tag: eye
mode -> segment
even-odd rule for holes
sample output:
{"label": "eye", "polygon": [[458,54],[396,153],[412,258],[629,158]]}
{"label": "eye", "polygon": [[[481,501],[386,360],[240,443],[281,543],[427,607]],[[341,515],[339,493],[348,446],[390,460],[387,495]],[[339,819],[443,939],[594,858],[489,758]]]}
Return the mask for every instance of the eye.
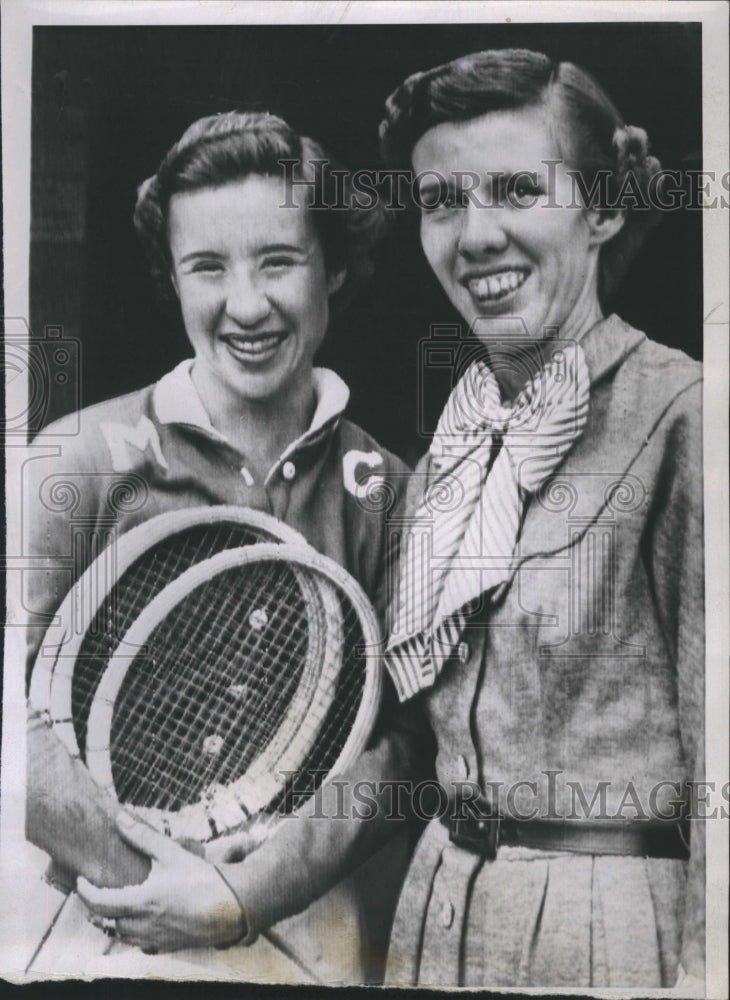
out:
{"label": "eye", "polygon": [[449,190],[444,199],[444,207],[452,209],[463,208],[466,206],[468,200],[464,192],[462,191]]}
{"label": "eye", "polygon": [[468,200],[467,193],[459,189],[449,188],[423,190],[420,194],[420,205],[422,214],[431,215],[440,212],[446,212],[466,207]]}
{"label": "eye", "polygon": [[214,259],[200,259],[195,261],[191,269],[192,273],[212,274],[221,272],[223,268],[221,261]]}
{"label": "eye", "polygon": [[543,195],[545,192],[544,187],[538,182],[534,182],[528,179],[520,179],[513,186],[510,193],[511,199],[517,202],[521,202],[526,201],[531,202]]}
{"label": "eye", "polygon": [[263,262],[263,267],[270,270],[282,270],[294,266],[295,262],[293,257],[286,255],[277,255],[265,258]]}

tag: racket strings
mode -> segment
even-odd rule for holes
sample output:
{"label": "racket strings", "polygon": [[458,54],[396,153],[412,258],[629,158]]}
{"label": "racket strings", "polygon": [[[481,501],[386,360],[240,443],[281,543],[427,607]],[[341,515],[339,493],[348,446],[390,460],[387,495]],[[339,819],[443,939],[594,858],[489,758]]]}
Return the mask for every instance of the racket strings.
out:
{"label": "racket strings", "polygon": [[[87,642],[92,643],[97,636],[102,640],[102,652],[107,654],[117,647],[128,627],[137,615],[168,582],[186,569],[217,551],[259,541],[261,537],[246,527],[218,524],[195,527],[169,537],[135,561],[112,589],[108,598],[93,621],[87,633]],[[82,646],[82,654],[86,652]]]}
{"label": "racket strings", "polygon": [[[296,571],[296,582],[302,590],[301,599],[306,602],[294,617],[294,629],[286,622],[286,631],[274,636],[270,643],[272,656],[276,659],[271,665],[281,673],[281,664],[288,669],[281,675],[287,683],[278,691],[282,701],[282,713],[285,704],[291,706],[296,698],[299,702],[299,711],[291,718],[291,708],[287,707],[289,726],[281,725],[278,731],[279,720],[271,711],[271,687],[266,684],[256,685],[249,707],[252,716],[268,720],[261,749],[265,745],[269,753],[282,752],[281,743],[290,739],[292,728],[300,725],[306,710],[316,676],[317,661],[321,655],[321,633],[312,617],[313,610],[317,605],[316,592],[300,571]],[[233,755],[242,752],[249,737],[242,729],[232,750]],[[274,564],[269,564],[267,585],[272,582],[279,571]],[[306,645],[297,650],[303,637],[298,634],[302,625],[308,629]],[[278,603],[275,597],[274,606]]]}
{"label": "racket strings", "polygon": [[[191,699],[189,691],[192,680],[201,666],[200,662],[186,656],[185,644],[195,640],[188,630],[181,633],[183,647],[182,654],[176,656],[172,666],[172,673],[168,678],[168,688],[172,683],[173,693],[172,698],[164,686],[156,699],[161,702],[162,707],[153,703],[153,708],[156,712],[163,711],[168,718],[163,717],[161,721],[169,742],[174,745],[178,745],[177,731],[183,727],[198,727],[195,731],[200,732],[200,721],[198,717],[207,705],[211,718],[215,718],[214,712],[225,721],[225,714],[222,709],[220,695],[215,696],[209,679],[204,674],[198,682],[198,689],[195,700]],[[159,729],[160,720],[157,715],[150,718],[148,714],[140,720],[139,729]],[[155,636],[154,646],[164,648],[170,645],[170,639],[163,634],[167,629]],[[238,637],[228,629],[229,634],[218,638],[218,643],[234,642],[238,646]],[[210,651],[212,657],[218,652],[214,645]],[[225,682],[228,678],[221,674],[217,680]],[[142,697],[146,694],[145,686],[141,686]],[[182,622],[188,609],[183,608]],[[196,621],[194,614],[187,620]],[[174,779],[174,774],[168,773],[168,778]],[[201,754],[202,764],[207,763]]]}
{"label": "racket strings", "polygon": [[[123,571],[100,604],[87,598],[86,622],[90,622],[66,685],[79,746],[95,780],[171,835],[205,839],[246,826],[273,823],[308,799],[328,775],[361,748],[373,719],[379,685],[376,656],[365,645],[379,641],[368,600],[343,570],[302,546],[282,544],[274,527],[245,524],[233,510],[224,521],[186,526],[156,541],[140,556],[138,547],[118,556]],[[108,563],[95,574],[108,583],[110,574],[120,571]],[[57,704],[63,706],[64,690],[59,682]]]}
{"label": "racket strings", "polygon": [[286,782],[267,810],[273,817],[296,810],[315,792],[338,759],[351,731],[361,703],[365,682],[364,636],[359,616],[346,597],[340,595],[340,602],[343,638],[342,649],[342,659],[333,696],[323,717],[318,719],[316,725],[312,724],[314,738],[309,752],[295,775]]}
{"label": "racket strings", "polygon": [[[306,658],[309,624],[301,599],[295,601],[292,573],[285,574],[266,563],[244,581],[223,574],[205,588],[205,604],[217,608],[201,627],[197,610],[203,598],[199,588],[150,637],[154,692],[150,691],[149,657],[138,657],[140,669],[130,669],[117,701],[112,738],[112,758],[120,775],[115,781],[120,800],[169,808],[195,800],[210,783],[225,784],[238,777],[265,746],[298,684],[297,665]],[[155,734],[140,758],[140,745],[149,733]]]}
{"label": "racket strings", "polygon": [[220,551],[276,539],[262,528],[234,522],[221,521],[192,526],[169,536],[146,551],[122,574],[114,586],[103,588],[108,594],[93,617],[80,648],[72,680],[72,714],[77,742],[83,757],[85,751],[88,713],[101,676],[110,657],[137,616],[168,583],[191,566]]}
{"label": "racket strings", "polygon": [[[303,680],[297,666],[306,660],[306,650],[293,642],[292,615],[277,615],[275,631],[261,630],[260,641],[247,648],[246,628],[231,624],[244,620],[254,594],[255,610],[262,610],[260,594],[267,593],[274,608],[291,607],[292,579],[282,582],[280,564],[266,563],[252,575],[248,566],[247,596],[241,595],[241,581],[221,576],[205,599],[218,608],[201,633],[195,612],[202,602],[199,592],[181,604],[147,642],[151,650],[170,647],[170,635],[176,639],[167,679],[155,699],[148,698],[149,662],[140,673],[146,678],[132,704],[122,689],[115,707],[115,718],[136,719],[137,723],[129,733],[111,731],[117,797],[139,806],[175,810],[199,800],[214,786],[228,786],[265,756],[269,763],[274,796],[267,812],[277,814],[291,811],[312,795],[339,756],[357,715],[364,683],[363,634],[357,613],[342,597],[335,608],[336,627],[322,602],[309,603],[309,620],[299,608],[293,619],[302,631],[338,638],[333,677],[309,698],[299,737],[310,747],[293,780],[287,784],[279,749],[270,741],[284,711],[300,689]],[[249,696],[232,710],[229,692],[238,684],[245,684]],[[157,733],[141,754],[135,733]],[[199,658],[185,655],[186,649],[208,647],[203,669]],[[207,756],[203,748],[205,739],[220,741],[219,753]],[[271,670],[286,684],[272,684]],[[265,663],[269,648],[275,652],[275,659]],[[196,735],[187,743],[181,733]],[[258,781],[268,776],[256,773]],[[135,669],[127,677],[140,675]]]}

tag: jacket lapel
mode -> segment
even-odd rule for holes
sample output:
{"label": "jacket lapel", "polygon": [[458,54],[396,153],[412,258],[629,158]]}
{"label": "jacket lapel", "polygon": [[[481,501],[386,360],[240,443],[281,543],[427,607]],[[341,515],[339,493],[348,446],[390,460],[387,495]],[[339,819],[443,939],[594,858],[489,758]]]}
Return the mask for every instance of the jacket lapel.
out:
{"label": "jacket lapel", "polygon": [[621,392],[616,392],[615,380],[624,361],[647,339],[644,335],[623,323],[617,316],[611,316],[591,329],[581,341],[591,377],[591,394],[589,416],[583,432],[561,464],[529,501],[516,554],[516,565],[536,555],[548,555],[566,547],[609,507],[613,497],[640,490],[641,484],[633,481],[628,470],[641,449],[654,420],[650,407],[630,405],[638,387],[637,379],[629,380]]}

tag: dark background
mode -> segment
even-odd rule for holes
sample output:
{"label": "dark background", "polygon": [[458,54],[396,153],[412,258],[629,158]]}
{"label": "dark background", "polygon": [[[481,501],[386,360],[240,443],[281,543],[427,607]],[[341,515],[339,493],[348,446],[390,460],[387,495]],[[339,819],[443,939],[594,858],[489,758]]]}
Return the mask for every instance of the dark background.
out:
{"label": "dark background", "polygon": [[[377,131],[385,98],[408,74],[483,47],[526,46],[581,64],[598,77],[630,124],[645,126],[661,163],[672,170],[701,167],[701,26],[692,24],[636,23],[614,24],[188,27],[38,27],[34,29],[32,151],[31,326],[35,337],[80,340],[79,364],[73,351],[49,354],[52,386],[39,426],[73,409],[149,384],[190,353],[183,332],[158,309],[131,223],[137,184],[155,171],[164,153],[194,118],[234,108],[255,107],[279,114],[301,133],[313,135],[352,168],[378,168]],[[400,212],[393,232],[380,248],[374,281],[346,314],[335,319],[319,361],[336,369],[353,389],[350,415],[388,447],[412,461],[426,448],[422,433],[432,430],[449,386],[418,381],[419,345],[433,323],[455,324],[457,318],[422,257],[414,224]],[[667,212],[658,229],[651,233],[615,304],[615,311],[654,338],[700,358],[702,342],[702,212]]]}

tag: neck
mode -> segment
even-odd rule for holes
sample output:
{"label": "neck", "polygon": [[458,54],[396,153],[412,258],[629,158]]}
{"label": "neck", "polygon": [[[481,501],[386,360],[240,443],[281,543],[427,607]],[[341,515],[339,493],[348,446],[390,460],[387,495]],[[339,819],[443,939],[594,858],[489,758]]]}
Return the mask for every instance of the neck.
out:
{"label": "neck", "polygon": [[203,367],[194,364],[190,374],[214,428],[228,439],[247,460],[247,464],[263,478],[288,445],[300,436],[309,428],[316,406],[313,376],[288,388],[287,393],[261,399],[246,399],[222,389],[220,383],[212,379]]}
{"label": "neck", "polygon": [[[487,348],[489,363],[499,385],[504,405],[510,405],[546,362],[545,353],[541,348],[541,343],[511,344],[505,342]],[[578,341],[597,323],[604,317],[596,295],[578,301],[570,315],[560,328],[558,336],[561,341]],[[530,364],[532,358],[536,363]]]}

